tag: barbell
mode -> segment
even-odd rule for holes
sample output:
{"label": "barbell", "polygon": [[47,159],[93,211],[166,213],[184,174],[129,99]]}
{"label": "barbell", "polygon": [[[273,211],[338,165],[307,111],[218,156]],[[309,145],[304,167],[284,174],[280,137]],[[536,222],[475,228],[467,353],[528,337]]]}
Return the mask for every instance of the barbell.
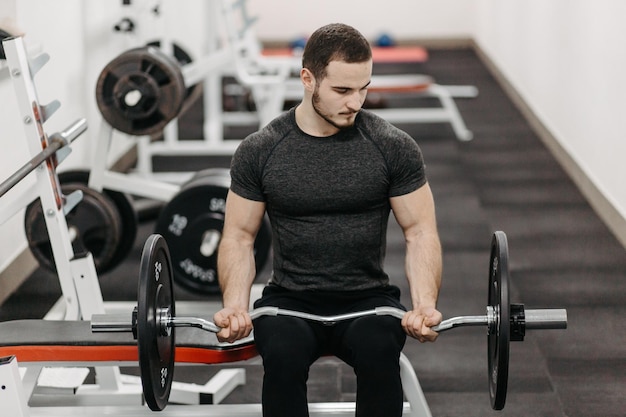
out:
{"label": "barbell", "polygon": [[[158,234],[152,234],[145,243],[141,259],[138,289],[138,303],[130,318],[126,315],[92,315],[91,326],[92,332],[132,332],[137,341],[142,385],[146,404],[154,411],[163,410],[167,404],[172,384],[175,359],[175,327],[194,327],[211,332],[217,332],[221,329],[214,322],[194,317],[176,317],[172,278],[172,269],[168,246],[164,238]],[[510,341],[520,341],[524,339],[526,329],[563,329],[567,327],[567,312],[563,309],[525,309],[523,304],[510,304],[509,294],[508,246],[505,232],[498,231],[493,234],[490,257],[488,303],[485,315],[453,317],[445,320],[432,329],[439,333],[461,326],[484,326],[487,330],[489,391],[492,408],[498,410],[504,408],[507,390]],[[406,311],[391,307],[381,307],[369,310],[333,316],[323,316],[272,307],[263,307],[250,311],[252,320],[261,316],[291,316],[332,325],[338,322],[373,315],[389,315],[401,319]]]}
{"label": "barbell", "polygon": [[56,156],[59,151],[67,147],[87,129],[87,124],[85,119],[79,119],[63,131],[52,134],[47,140],[42,139],[42,150],[33,156],[32,159],[25,164],[8,178],[0,184],[0,198],[6,193],[44,162],[48,163],[54,168],[56,168],[57,162]]}

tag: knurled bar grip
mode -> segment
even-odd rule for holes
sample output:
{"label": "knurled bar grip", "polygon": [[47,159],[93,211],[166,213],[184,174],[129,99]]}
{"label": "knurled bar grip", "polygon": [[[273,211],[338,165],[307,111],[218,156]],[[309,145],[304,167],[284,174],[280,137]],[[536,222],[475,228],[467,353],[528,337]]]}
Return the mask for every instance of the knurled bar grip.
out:
{"label": "knurled bar grip", "polygon": [[12,188],[40,165],[53,155],[60,149],[68,145],[87,129],[86,119],[80,119],[65,130],[59,133],[55,133],[50,136],[48,145],[42,151],[37,154],[28,162],[19,169],[6,180],[0,184],[0,198]]}
{"label": "knurled bar grip", "polygon": [[[331,316],[323,316],[290,310],[280,309],[276,307],[263,307],[249,311],[250,316],[253,320],[262,316],[284,316],[295,317],[322,323],[328,325],[332,325],[338,322],[366,316],[381,315],[387,315],[402,319],[406,312],[400,309],[392,307],[380,307],[370,310]],[[567,327],[567,314],[565,309],[527,309],[525,313],[525,325],[527,329],[563,329]],[[93,332],[129,332],[133,331],[133,325],[128,319],[128,315],[122,314],[102,314],[92,316],[91,325]],[[489,312],[485,316],[460,316],[444,320],[438,325],[431,328],[436,332],[442,332],[456,327],[489,325],[496,317]],[[194,317],[168,317],[162,325],[169,327],[195,327],[207,331],[216,333],[222,329],[211,321]]]}

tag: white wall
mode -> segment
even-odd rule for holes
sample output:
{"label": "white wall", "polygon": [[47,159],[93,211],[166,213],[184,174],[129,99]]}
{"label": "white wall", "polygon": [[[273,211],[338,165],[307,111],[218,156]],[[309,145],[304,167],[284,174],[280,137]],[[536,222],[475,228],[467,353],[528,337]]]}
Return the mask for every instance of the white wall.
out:
{"label": "white wall", "polygon": [[544,124],[581,170],[616,211],[615,227],[622,228],[616,232],[625,244],[624,220],[626,216],[626,165],[622,162],[626,151],[626,122],[624,100],[626,93],[626,26],[622,23],[626,12],[626,2],[619,0],[528,0],[524,1],[478,0],[475,4],[477,15],[475,38],[477,42]]}
{"label": "white wall", "polygon": [[388,32],[398,39],[433,38],[465,38],[471,36],[473,26],[475,7],[472,1],[446,0],[385,0],[381,1],[335,0],[296,1],[292,0],[252,0],[248,2],[250,10],[259,16],[257,33],[260,37],[270,40],[289,40],[308,35],[322,25],[334,22],[341,22],[355,26],[369,39],[374,39],[382,32]]}
{"label": "white wall", "polygon": [[[626,187],[620,184],[626,176],[626,167],[622,162],[626,147],[622,99],[626,94],[624,71],[626,60],[626,25],[621,24],[626,12],[626,1],[614,0],[393,0],[364,2],[360,0],[249,0],[250,12],[259,16],[256,30],[260,39],[288,41],[309,34],[320,25],[334,21],[342,21],[355,26],[371,39],[386,31],[400,40],[474,38],[479,46],[496,65],[595,186],[618,213],[617,227],[626,227]],[[139,39],[114,33],[111,28],[120,18],[131,13],[148,10],[157,0],[134,1],[133,10],[121,6],[121,0],[0,0],[0,22],[5,16],[13,17],[26,33],[26,42],[49,53],[52,59],[35,79],[42,104],[56,98],[62,102],[61,110],[45,125],[48,134],[60,130],[79,117],[88,117],[89,132],[75,142],[73,154],[63,167],[88,165],[91,156],[89,145],[96,141],[100,119],[94,96],[95,81],[105,64],[122,51],[137,44]],[[138,29],[144,39],[163,24],[169,34],[194,55],[204,48],[202,36],[206,27],[205,7],[209,0],[162,0],[165,13],[162,20],[146,19]],[[0,154],[0,178],[4,179],[27,159],[19,118],[10,110],[14,97],[11,83],[5,71],[0,70],[0,140],[5,149]],[[0,271],[23,246],[6,237],[21,233],[21,218],[0,227]],[[128,138],[115,138],[119,148],[123,149]]]}

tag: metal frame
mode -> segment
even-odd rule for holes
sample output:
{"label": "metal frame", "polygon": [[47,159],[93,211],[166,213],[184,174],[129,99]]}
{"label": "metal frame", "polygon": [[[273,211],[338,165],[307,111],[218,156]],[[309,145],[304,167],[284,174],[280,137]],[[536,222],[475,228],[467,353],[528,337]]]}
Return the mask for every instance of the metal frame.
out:
{"label": "metal frame", "polygon": [[[65,217],[63,199],[57,180],[54,163],[47,161],[35,169],[36,181],[34,185],[23,191],[4,207],[8,210],[1,215],[4,222],[36,198],[40,198],[47,228],[66,306],[66,319],[79,319],[93,307],[89,302],[81,305],[76,290],[77,278],[81,276],[90,276],[95,270],[82,270],[86,265],[82,262],[74,262],[75,255],[73,251]],[[27,144],[32,158],[48,146],[48,139],[43,129],[43,125],[60,105],[56,100],[46,106],[40,106],[34,83],[32,78],[50,58],[45,52],[29,60],[22,38],[18,37],[3,42],[10,74],[15,89],[19,113],[22,120]],[[90,289],[99,293],[99,287]]]}
{"label": "metal frame", "polygon": [[[25,417],[84,416],[99,417],[114,415],[118,417],[127,417],[154,416],[153,412],[144,406],[134,405],[109,405],[96,407],[83,405],[70,407],[57,406],[53,407],[31,407],[27,405],[26,397],[18,369],[17,360],[13,357],[0,359],[0,384],[6,389],[0,390],[0,399],[5,410],[13,417]],[[171,405],[159,413],[160,416],[169,417],[179,416],[192,417],[261,417],[261,404],[214,404],[212,405]],[[400,364],[402,383],[406,400],[403,407],[403,416],[412,417],[432,417],[424,395],[411,363],[405,355],[401,353]],[[355,402],[323,402],[309,404],[310,416],[315,417],[333,417],[354,416]]]}

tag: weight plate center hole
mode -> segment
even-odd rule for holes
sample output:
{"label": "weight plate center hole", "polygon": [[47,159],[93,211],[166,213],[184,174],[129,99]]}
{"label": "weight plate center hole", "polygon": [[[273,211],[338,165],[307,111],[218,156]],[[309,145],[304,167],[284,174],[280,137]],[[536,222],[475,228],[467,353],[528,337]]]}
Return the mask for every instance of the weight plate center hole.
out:
{"label": "weight plate center hole", "polygon": [[142,93],[138,90],[135,89],[128,92],[126,94],[124,98],[124,103],[129,107],[135,107],[140,101],[142,97]]}
{"label": "weight plate center hole", "polygon": [[200,252],[203,256],[208,257],[212,257],[217,250],[221,237],[221,231],[214,229],[206,231],[203,235],[200,247]]}
{"label": "weight plate center hole", "polygon": [[79,235],[79,233],[78,228],[74,226],[70,226],[69,228],[68,226],[68,234],[71,241],[71,242],[75,242]]}

